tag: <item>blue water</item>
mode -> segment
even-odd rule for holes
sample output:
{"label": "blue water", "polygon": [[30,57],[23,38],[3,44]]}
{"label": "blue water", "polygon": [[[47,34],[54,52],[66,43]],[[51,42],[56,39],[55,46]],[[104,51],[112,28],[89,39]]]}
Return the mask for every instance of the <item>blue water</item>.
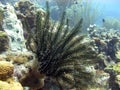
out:
{"label": "blue water", "polygon": [[[100,9],[103,9],[104,12],[104,16],[108,17],[109,15],[110,17],[120,18],[120,0],[89,0],[91,2],[92,1],[93,3],[97,3],[99,5],[99,7],[102,7]],[[45,0],[41,0],[39,4],[41,4],[44,7],[45,6]],[[94,7],[94,4],[93,7]],[[53,1],[55,1],[53,0]],[[52,0],[51,0],[52,1]],[[84,0],[83,0],[84,1]],[[53,4],[52,4],[53,5]]]}
{"label": "blue water", "polygon": [[[105,18],[106,17],[110,16],[108,17],[120,18],[120,0],[97,0],[99,4],[99,7],[102,7],[100,8],[105,7],[103,8],[104,14]],[[96,0],[93,0],[93,2],[96,2]]]}
{"label": "blue water", "polygon": [[[96,3],[100,6],[98,7],[102,7],[99,9],[104,9],[102,10],[104,14],[104,17],[109,17],[107,16],[118,18],[120,18],[120,9],[119,11],[120,7],[120,0],[87,0],[94,3],[98,2]],[[34,2],[42,7],[45,7],[45,4],[46,0],[29,0],[33,2]],[[10,2],[8,3],[15,1],[13,2],[18,1],[20,0],[9,0],[11,1],[4,0],[0,0],[2,2],[8,2],[6,3]],[[55,0],[47,0],[50,1],[50,5],[52,6],[56,5],[55,2]],[[76,0],[74,1],[78,1],[80,0]],[[87,1],[85,0],[84,0],[82,1]],[[94,5],[93,6],[94,8]]]}
{"label": "blue water", "polygon": [[[102,13],[100,17],[98,17],[98,22],[95,22],[98,23],[99,22],[100,24],[100,20],[107,17],[120,18],[120,9],[119,11],[120,7],[120,0],[87,0],[89,1],[95,3],[95,6],[97,4],[99,8],[98,8],[101,12]],[[38,3],[43,7],[45,7],[45,0],[42,0]],[[51,7],[55,5],[56,5],[54,1],[55,0],[50,0],[53,2],[49,4],[52,6]],[[94,3],[93,5],[94,8]],[[84,1],[86,0],[82,0]]]}

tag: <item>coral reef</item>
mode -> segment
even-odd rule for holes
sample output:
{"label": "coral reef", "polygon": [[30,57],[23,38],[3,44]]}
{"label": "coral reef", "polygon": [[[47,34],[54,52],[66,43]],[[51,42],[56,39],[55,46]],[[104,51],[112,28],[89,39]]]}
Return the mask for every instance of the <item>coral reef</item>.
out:
{"label": "coral reef", "polygon": [[[0,5],[0,7],[4,12],[3,24],[2,25],[3,29],[4,30],[0,31],[0,66],[0,90],[10,90],[10,87],[12,89],[11,90],[23,90],[23,87],[27,87],[32,90],[36,90],[43,86],[44,84],[44,75],[39,74],[37,67],[37,64],[35,64],[36,58],[35,54],[30,51],[27,50],[25,44],[25,40],[23,35],[24,33],[21,21],[19,21],[23,19],[18,19],[17,14],[18,14],[17,11],[14,10],[14,7],[8,4],[6,5]],[[36,85],[38,79],[39,83]],[[24,83],[27,82],[28,84]],[[9,48],[9,49],[6,48],[10,47]],[[7,79],[11,78],[10,79],[10,80]],[[34,68],[35,67],[37,68]]]}
{"label": "coral reef", "polygon": [[35,16],[37,12],[41,12],[42,17],[44,18],[45,14],[45,11],[39,8],[36,8],[34,4],[27,0],[23,1],[25,0],[18,2],[15,4],[16,14],[17,12],[17,17],[22,21],[24,29],[27,29],[25,25],[26,23],[26,18],[27,20],[27,21],[30,26],[31,32],[35,27]]}
{"label": "coral reef", "polygon": [[89,34],[90,35],[88,35],[90,39],[91,37],[92,43],[90,43],[94,46],[94,50],[98,53],[99,58],[98,63],[96,66],[96,69],[100,69],[103,70],[109,74],[109,76],[110,76],[108,81],[109,87],[110,88],[113,90],[118,90],[120,89],[119,86],[119,68],[120,70],[119,65],[119,57],[120,41],[119,43],[120,39],[120,35],[119,31],[111,29],[110,30],[103,27],[102,28],[98,27],[95,25],[89,25],[91,26],[87,29]]}
{"label": "coral reef", "polygon": [[[48,2],[47,3],[46,12],[43,10],[37,7],[31,2],[26,0],[21,1],[16,3],[15,7],[8,4],[6,5],[0,5],[0,10],[2,10],[0,14],[0,23],[3,22],[2,26],[2,30],[0,30],[0,90],[15,90],[30,90],[70,90],[68,89],[75,90],[110,90],[108,89],[115,90],[119,90],[120,82],[120,72],[119,68],[120,68],[119,62],[120,58],[120,36],[119,31],[109,30],[105,28],[99,28],[95,25],[91,25],[88,29],[88,36],[86,39],[86,35],[81,34],[81,30],[83,22],[83,19],[80,19],[76,25],[71,27],[69,19],[66,19],[66,12],[63,12],[60,22],[55,22],[51,20],[50,16],[50,12]],[[69,2],[71,6],[73,1],[73,0]],[[64,3],[61,0],[57,3]],[[66,4],[65,7],[61,7],[66,9]],[[94,15],[90,16],[94,18]],[[4,17],[1,15],[4,14]]]}
{"label": "coral reef", "polygon": [[107,64],[112,61],[112,62],[116,62],[115,63],[119,61],[119,60],[116,56],[117,52],[119,49],[120,42],[119,44],[120,36],[119,31],[115,30],[112,29],[108,30],[105,28],[99,28],[95,25],[90,25],[90,27],[88,29],[89,36],[93,41],[92,45],[93,44],[94,45],[94,49],[95,49],[101,57],[101,55],[104,56],[104,60],[105,58],[107,63],[108,62]]}
{"label": "coral reef", "polygon": [[44,10],[40,8],[36,8],[34,4],[27,0],[23,1],[25,0],[21,1],[17,3],[16,4],[15,6],[16,12],[18,19],[20,19],[22,21],[24,32],[24,36],[26,40],[27,38],[26,46],[29,51],[31,49],[27,46],[30,46],[27,44],[29,44],[33,45],[34,49],[36,49],[33,43],[31,43],[33,42],[29,43],[30,41],[29,40],[30,36],[29,38],[30,34],[29,36],[30,32],[34,33],[36,26],[35,28],[36,24],[35,19],[37,12],[40,12],[42,17],[42,20],[44,20],[44,18],[46,15]]}
{"label": "coral reef", "polygon": [[[31,32],[30,40],[31,38],[35,44],[37,49],[36,51],[32,48],[30,44],[29,45],[30,49],[35,53],[38,59],[39,71],[42,74],[46,75],[49,81],[50,80],[56,81],[56,82],[61,90],[64,88],[70,88],[79,87],[79,88],[83,87],[87,87],[92,81],[92,76],[93,78],[92,72],[86,70],[86,69],[82,64],[86,65],[86,67],[88,63],[90,64],[92,59],[92,62],[93,64],[96,59],[96,54],[89,45],[91,44],[83,42],[84,36],[79,34],[82,23],[82,19],[78,22],[76,26],[71,29],[70,28],[68,24],[68,20],[67,19],[65,23],[65,13],[63,13],[60,24],[57,25],[49,24],[50,22],[49,11],[49,7],[47,3],[47,10],[46,17],[44,21],[42,21],[42,17],[40,12],[37,13],[36,18],[36,28],[35,33],[33,33]],[[87,81],[89,78],[89,82]],[[65,26],[66,24],[66,28]]]}
{"label": "coral reef", "polygon": [[119,77],[120,73],[120,62],[117,63],[112,65],[105,68],[105,71],[109,73],[110,74],[109,83],[109,87],[114,90],[119,90],[120,89],[119,85],[120,85]]}
{"label": "coral reef", "polygon": [[[23,87],[28,87],[33,90],[36,90],[42,87],[43,87],[44,83],[44,75],[40,74],[38,71],[38,62],[36,62],[36,59],[34,54],[30,52],[13,52],[7,51],[9,52],[6,52],[2,55],[0,55],[0,80],[4,80],[5,81],[6,78],[13,77],[15,78],[15,80],[19,81]],[[17,83],[18,82],[12,82],[14,83],[9,83],[11,84],[7,86],[9,87],[10,85],[14,85],[12,84],[16,85],[15,87],[17,87]],[[4,81],[3,84],[2,83],[2,81],[1,84],[2,86],[4,84]],[[7,85],[6,83],[8,82],[5,82],[5,85]],[[18,85],[20,85],[19,82]],[[22,90],[21,88],[20,90]],[[5,72],[2,72],[3,71]]]}
{"label": "coral reef", "polygon": [[29,2],[31,1],[26,0],[22,1],[24,0],[21,1],[16,3],[15,5],[15,9],[20,12],[24,15],[27,15],[25,14],[30,15],[32,12],[29,11],[34,11],[35,8],[33,7],[33,3]]}

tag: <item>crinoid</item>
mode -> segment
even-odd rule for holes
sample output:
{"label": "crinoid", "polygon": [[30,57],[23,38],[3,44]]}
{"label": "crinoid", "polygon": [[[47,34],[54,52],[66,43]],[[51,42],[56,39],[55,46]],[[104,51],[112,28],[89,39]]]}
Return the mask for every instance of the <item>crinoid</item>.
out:
{"label": "crinoid", "polygon": [[[89,44],[86,44],[82,43],[82,41],[84,37],[85,36],[80,34],[80,33],[82,25],[82,18],[77,24],[77,25],[72,28],[69,27],[68,19],[67,21],[65,18],[65,11],[63,14],[60,23],[56,25],[55,21],[54,24],[51,24],[49,16],[50,15],[48,2],[47,4],[47,10],[46,17],[43,22],[40,12],[37,13],[36,18],[36,29],[34,33],[35,34],[30,34],[30,37],[35,44],[33,45],[36,45],[36,51],[30,46],[29,46],[33,52],[35,52],[38,59],[39,65],[39,72],[44,74],[49,77],[55,78],[60,84],[64,82],[64,81],[68,83],[69,83],[70,86],[74,86],[75,85],[74,72],[78,73],[82,69],[78,69],[82,66],[79,64],[84,64],[81,62],[85,62],[86,63],[91,61],[88,59],[92,59],[95,57],[95,53],[91,50]],[[77,66],[79,68],[76,69]],[[28,43],[30,40],[29,38]],[[77,76],[76,74],[75,76]]]}

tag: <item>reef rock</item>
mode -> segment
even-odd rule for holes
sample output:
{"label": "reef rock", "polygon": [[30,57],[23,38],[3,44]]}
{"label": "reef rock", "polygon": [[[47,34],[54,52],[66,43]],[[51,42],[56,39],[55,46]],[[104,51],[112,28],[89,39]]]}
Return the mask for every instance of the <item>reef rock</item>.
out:
{"label": "reef rock", "polygon": [[[21,0],[21,1],[16,3],[15,6],[16,11],[18,18],[22,21],[24,30],[28,29],[28,27],[27,29],[25,24],[27,20],[27,24],[29,24],[29,29],[33,30],[35,29],[35,24],[36,26],[35,21],[36,13],[39,12],[41,13],[42,19],[43,20],[46,15],[45,11],[43,9],[37,8],[34,4],[27,0]],[[26,31],[25,32],[27,32],[28,31],[29,32],[28,30]]]}
{"label": "reef rock", "polygon": [[6,33],[7,32],[10,42],[9,41],[10,49],[13,51],[26,51],[25,40],[23,36],[23,29],[21,21],[17,18],[14,8],[14,7],[8,4],[7,4],[4,9],[4,16],[3,25],[3,29]]}
{"label": "reef rock", "polygon": [[0,53],[1,53],[5,51],[9,48],[9,40],[6,32],[2,31],[0,31]]}

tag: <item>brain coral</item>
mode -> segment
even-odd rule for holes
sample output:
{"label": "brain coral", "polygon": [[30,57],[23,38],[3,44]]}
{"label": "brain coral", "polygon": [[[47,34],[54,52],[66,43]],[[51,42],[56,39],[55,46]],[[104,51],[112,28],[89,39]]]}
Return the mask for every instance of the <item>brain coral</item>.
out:
{"label": "brain coral", "polygon": [[4,81],[0,81],[0,90],[23,90],[23,88],[20,83],[16,82],[12,81],[14,82],[9,83]]}
{"label": "brain coral", "polygon": [[0,61],[0,79],[5,79],[12,76],[14,67],[14,65],[9,62],[5,61]]}

